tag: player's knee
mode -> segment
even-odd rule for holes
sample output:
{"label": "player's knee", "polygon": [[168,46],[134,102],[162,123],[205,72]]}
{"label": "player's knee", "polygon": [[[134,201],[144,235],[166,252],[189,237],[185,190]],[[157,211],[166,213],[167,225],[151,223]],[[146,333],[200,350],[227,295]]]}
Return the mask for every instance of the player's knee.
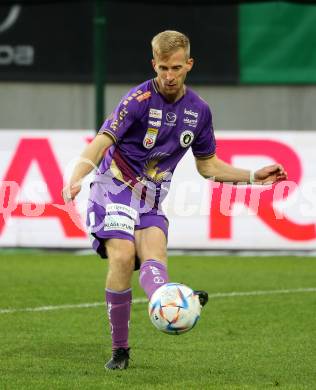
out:
{"label": "player's knee", "polygon": [[113,270],[118,270],[118,272],[128,272],[134,269],[135,261],[135,255],[134,251],[130,251],[118,250],[111,254],[111,257],[109,258],[110,264],[110,268]]}
{"label": "player's knee", "polygon": [[110,269],[114,270],[116,269],[120,271],[125,270],[133,269],[135,262],[135,248],[134,243],[126,240],[109,240],[106,245],[107,252],[109,261]]}
{"label": "player's knee", "polygon": [[130,253],[131,254],[123,254],[122,252],[121,256],[118,257],[117,260],[120,264],[123,269],[129,270],[134,269],[135,261],[135,255]]}

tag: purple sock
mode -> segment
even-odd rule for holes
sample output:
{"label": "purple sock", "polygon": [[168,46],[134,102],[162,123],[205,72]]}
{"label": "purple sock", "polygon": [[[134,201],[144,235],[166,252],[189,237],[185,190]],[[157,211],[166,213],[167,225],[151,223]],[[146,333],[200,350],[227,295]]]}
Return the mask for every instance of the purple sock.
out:
{"label": "purple sock", "polygon": [[162,263],[152,259],[147,260],[141,265],[140,270],[139,282],[141,286],[144,290],[148,298],[149,299],[156,290],[164,284],[168,282],[168,275],[166,266]]}
{"label": "purple sock", "polygon": [[112,349],[123,348],[128,348],[128,332],[130,316],[130,312],[131,302],[132,297],[131,288],[124,291],[118,292],[110,289],[106,289],[106,296],[107,310],[110,324],[112,340]]}

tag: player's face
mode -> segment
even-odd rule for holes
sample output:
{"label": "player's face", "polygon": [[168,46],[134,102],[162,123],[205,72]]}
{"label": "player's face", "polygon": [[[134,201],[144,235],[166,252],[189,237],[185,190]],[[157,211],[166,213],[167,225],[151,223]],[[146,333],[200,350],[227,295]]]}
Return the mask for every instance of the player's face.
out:
{"label": "player's face", "polygon": [[157,57],[151,61],[157,74],[157,80],[160,92],[170,101],[175,101],[179,99],[184,93],[184,82],[187,74],[191,69],[193,65],[193,59],[191,58],[187,59],[184,49],[180,48],[169,56],[162,58]]}

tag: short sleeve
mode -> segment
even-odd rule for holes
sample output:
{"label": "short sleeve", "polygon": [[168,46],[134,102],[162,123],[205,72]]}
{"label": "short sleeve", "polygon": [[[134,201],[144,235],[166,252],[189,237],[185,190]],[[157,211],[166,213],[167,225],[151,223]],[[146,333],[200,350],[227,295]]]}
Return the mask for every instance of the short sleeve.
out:
{"label": "short sleeve", "polygon": [[139,93],[130,93],[123,98],[116,108],[105,120],[98,133],[98,134],[102,134],[106,133],[112,138],[115,143],[119,142],[122,138],[131,125],[137,120],[140,114],[140,103],[138,99]]}
{"label": "short sleeve", "polygon": [[206,158],[211,156],[215,154],[216,150],[216,144],[213,127],[212,122],[212,118],[211,111],[207,105],[205,114],[201,131],[200,131],[192,144],[192,150],[195,157]]}

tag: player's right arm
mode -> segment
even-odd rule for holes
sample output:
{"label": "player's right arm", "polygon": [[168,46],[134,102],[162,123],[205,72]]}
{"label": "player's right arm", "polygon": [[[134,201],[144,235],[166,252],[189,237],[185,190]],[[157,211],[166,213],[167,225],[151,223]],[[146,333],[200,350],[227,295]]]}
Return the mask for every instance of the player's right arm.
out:
{"label": "player's right arm", "polygon": [[62,195],[65,202],[68,202],[74,199],[81,190],[81,185],[82,179],[98,166],[104,155],[105,150],[110,147],[113,143],[113,139],[108,134],[104,133],[102,134],[98,134],[86,147],[80,157],[79,161],[76,165],[73,171],[69,184],[64,187],[62,191]]}
{"label": "player's right arm", "polygon": [[89,144],[81,155],[80,161],[77,163],[70,180],[69,184],[63,189],[62,194],[64,201],[68,202],[74,199],[81,190],[81,182],[84,177],[100,164],[100,162],[104,155],[105,150],[113,144],[118,142],[124,137],[125,133],[129,128],[143,113],[147,106],[141,103],[151,96],[148,91],[140,90],[137,87],[130,91],[121,101],[113,112],[106,119],[94,140]]}

